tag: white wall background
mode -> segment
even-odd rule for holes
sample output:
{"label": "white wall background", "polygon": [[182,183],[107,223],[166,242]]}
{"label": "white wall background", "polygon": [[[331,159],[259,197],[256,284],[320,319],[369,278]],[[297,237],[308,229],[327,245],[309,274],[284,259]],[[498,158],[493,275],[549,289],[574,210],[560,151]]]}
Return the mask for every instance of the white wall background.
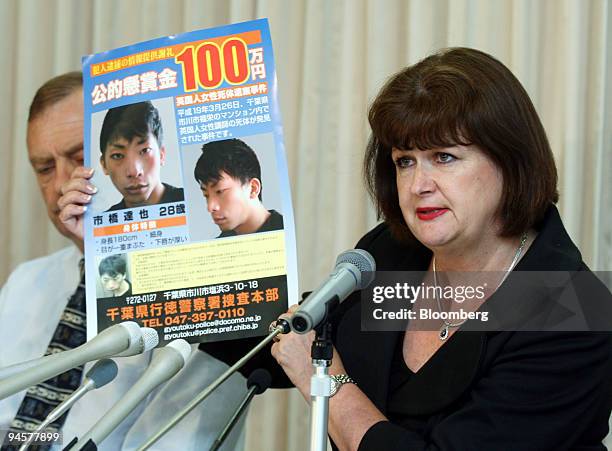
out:
{"label": "white wall background", "polygon": [[[415,62],[436,49],[448,46],[470,46],[489,52],[509,66],[529,91],[548,133],[560,173],[561,213],[569,232],[583,252],[586,262],[595,269],[612,271],[612,3],[606,0],[169,0],[0,0],[0,207],[0,284],[18,263],[62,247],[67,242],[50,226],[25,152],[26,112],[36,88],[53,75],[80,68],[80,56],[165,35],[261,17],[269,17],[274,45],[296,221],[301,288],[311,288],[330,268],[337,253],[351,246],[376,220],[360,178],[361,161],[368,133],[366,108],[385,78],[402,67]],[[248,450],[307,450],[308,415],[303,400],[295,393],[278,391],[258,400],[249,419],[247,442]]]}

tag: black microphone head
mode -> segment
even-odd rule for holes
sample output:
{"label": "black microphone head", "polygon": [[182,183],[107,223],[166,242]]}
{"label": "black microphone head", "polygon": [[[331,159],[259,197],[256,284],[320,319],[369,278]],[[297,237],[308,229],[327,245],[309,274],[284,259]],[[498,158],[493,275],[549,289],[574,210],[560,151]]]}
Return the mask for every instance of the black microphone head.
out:
{"label": "black microphone head", "polygon": [[247,380],[247,389],[255,387],[254,394],[261,394],[270,387],[271,383],[271,377],[270,372],[264,369],[260,368],[253,371],[250,375]]}
{"label": "black microphone head", "polygon": [[96,389],[101,387],[107,384],[113,380],[117,376],[118,370],[117,364],[113,360],[109,359],[101,359],[96,362],[86,375],[86,377],[92,380]]}
{"label": "black microphone head", "polygon": [[361,277],[357,287],[357,289],[362,289],[368,286],[373,281],[376,268],[376,264],[374,259],[370,253],[361,249],[351,249],[340,254],[337,258],[335,267],[337,267],[345,262],[354,266],[359,270]]}

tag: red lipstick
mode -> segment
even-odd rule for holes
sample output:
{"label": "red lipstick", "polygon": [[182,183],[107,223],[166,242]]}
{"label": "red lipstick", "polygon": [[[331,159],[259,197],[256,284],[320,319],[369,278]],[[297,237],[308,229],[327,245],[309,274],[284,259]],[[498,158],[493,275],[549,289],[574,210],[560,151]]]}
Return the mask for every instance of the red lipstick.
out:
{"label": "red lipstick", "polygon": [[434,219],[442,215],[449,210],[445,208],[431,207],[421,207],[416,209],[416,213],[418,218],[425,221],[429,221]]}

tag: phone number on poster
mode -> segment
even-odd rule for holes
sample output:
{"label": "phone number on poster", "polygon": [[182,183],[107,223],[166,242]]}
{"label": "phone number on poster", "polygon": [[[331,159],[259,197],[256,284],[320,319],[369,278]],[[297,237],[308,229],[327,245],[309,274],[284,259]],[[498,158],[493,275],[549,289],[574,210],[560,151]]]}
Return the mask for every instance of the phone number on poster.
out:
{"label": "phone number on poster", "polygon": [[220,319],[244,317],[246,313],[245,308],[239,307],[241,308],[236,308],[214,311],[210,311],[192,314],[193,315],[185,315],[167,316],[164,320],[164,325],[177,325],[186,323],[188,320],[194,323],[199,323],[205,321],[210,321],[214,319]]}

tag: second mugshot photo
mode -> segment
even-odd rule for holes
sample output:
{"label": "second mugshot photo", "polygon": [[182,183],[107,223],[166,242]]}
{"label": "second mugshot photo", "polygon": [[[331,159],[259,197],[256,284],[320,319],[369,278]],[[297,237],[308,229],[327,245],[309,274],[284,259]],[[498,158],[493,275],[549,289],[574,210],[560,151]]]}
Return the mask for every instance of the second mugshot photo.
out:
{"label": "second mugshot photo", "polygon": [[185,186],[190,236],[193,241],[200,241],[283,229],[282,202],[280,192],[280,185],[276,168],[274,141],[270,134],[259,135],[213,141],[204,144],[184,147],[182,151],[183,169],[185,176]]}

